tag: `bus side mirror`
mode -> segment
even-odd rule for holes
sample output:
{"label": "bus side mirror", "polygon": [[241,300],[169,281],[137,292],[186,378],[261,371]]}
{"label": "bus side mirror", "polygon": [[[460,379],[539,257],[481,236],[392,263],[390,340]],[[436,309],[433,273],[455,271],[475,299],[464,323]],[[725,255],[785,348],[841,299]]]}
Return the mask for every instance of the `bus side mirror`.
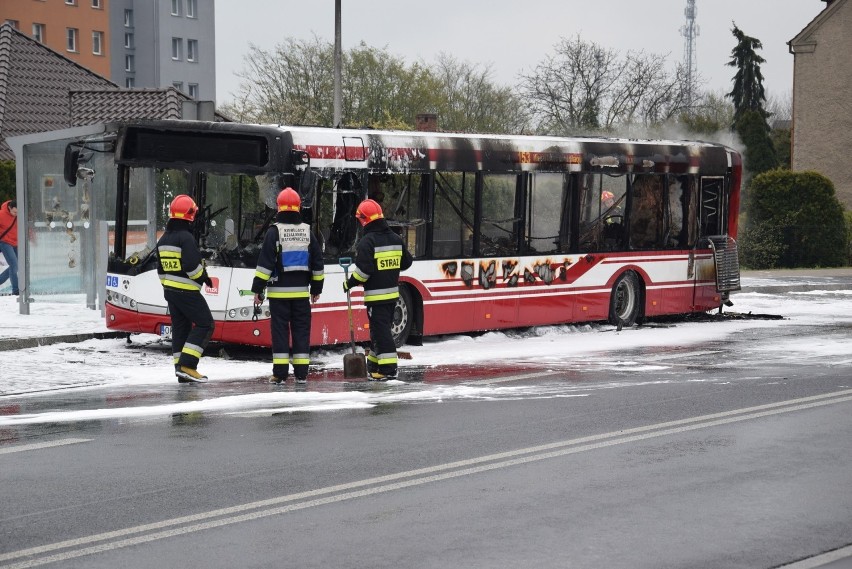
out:
{"label": "bus side mirror", "polygon": [[291,162],[293,166],[298,166],[302,165],[309,166],[310,162],[310,156],[307,151],[294,150],[290,151],[291,158]]}
{"label": "bus side mirror", "polygon": [[79,161],[80,151],[74,148],[69,144],[65,150],[63,173],[64,181],[71,187],[76,186],[77,178],[77,172]]}

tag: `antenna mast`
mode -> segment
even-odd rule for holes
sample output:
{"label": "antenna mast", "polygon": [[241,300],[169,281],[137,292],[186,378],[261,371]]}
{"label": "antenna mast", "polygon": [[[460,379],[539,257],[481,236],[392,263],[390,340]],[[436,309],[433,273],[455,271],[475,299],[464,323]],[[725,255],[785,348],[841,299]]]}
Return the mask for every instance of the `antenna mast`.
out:
{"label": "antenna mast", "polygon": [[686,24],[680,28],[681,35],[685,38],[684,61],[684,67],[686,75],[686,104],[687,110],[691,115],[695,99],[695,86],[698,74],[695,41],[699,34],[700,30],[695,22],[697,13],[696,0],[687,0],[687,6],[684,11],[686,18]]}

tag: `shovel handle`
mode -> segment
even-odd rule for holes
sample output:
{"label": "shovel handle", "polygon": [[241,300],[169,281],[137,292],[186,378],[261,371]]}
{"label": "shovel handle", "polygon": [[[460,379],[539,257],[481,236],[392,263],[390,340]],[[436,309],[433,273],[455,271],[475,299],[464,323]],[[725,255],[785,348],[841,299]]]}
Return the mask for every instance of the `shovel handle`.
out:
{"label": "shovel handle", "polygon": [[[349,289],[346,290],[347,304],[347,308],[350,336],[350,342],[352,353],[355,354],[356,352],[354,337],[354,326],[351,303],[351,295]],[[340,257],[338,263],[344,269],[345,279],[348,280],[348,270],[352,263],[352,257]]]}
{"label": "shovel handle", "polygon": [[349,268],[352,264],[352,258],[350,257],[341,257],[338,262],[340,266],[344,269],[345,274],[348,279],[348,270]]}

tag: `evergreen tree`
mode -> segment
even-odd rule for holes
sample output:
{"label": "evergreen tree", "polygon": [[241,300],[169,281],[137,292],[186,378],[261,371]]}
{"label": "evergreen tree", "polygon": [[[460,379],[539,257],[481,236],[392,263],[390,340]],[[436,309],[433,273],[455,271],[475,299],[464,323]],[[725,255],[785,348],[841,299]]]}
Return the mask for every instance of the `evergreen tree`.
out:
{"label": "evergreen tree", "polygon": [[734,127],[745,147],[745,166],[751,174],[755,175],[775,169],[779,166],[776,154],[770,134],[766,127],[766,122],[759,110],[747,110],[741,114]]}
{"label": "evergreen tree", "polygon": [[765,62],[764,58],[757,54],[755,50],[762,49],[762,43],[758,39],[747,36],[734,24],[732,32],[737,41],[728,65],[737,68],[732,91],[726,95],[731,98],[734,104],[733,128],[746,146],[746,168],[754,175],[776,168],[778,161],[770,134],[771,129],[767,121],[769,114],[764,107],[766,99],[760,65]]}
{"label": "evergreen tree", "polygon": [[738,43],[732,51],[731,60],[726,64],[737,69],[734,79],[734,84],[731,92],[726,95],[733,100],[735,109],[734,124],[741,118],[742,113],[749,110],[765,113],[764,106],[766,99],[760,65],[765,62],[764,58],[757,54],[755,50],[762,49],[762,43],[758,39],[747,36],[735,24],[732,32]]}

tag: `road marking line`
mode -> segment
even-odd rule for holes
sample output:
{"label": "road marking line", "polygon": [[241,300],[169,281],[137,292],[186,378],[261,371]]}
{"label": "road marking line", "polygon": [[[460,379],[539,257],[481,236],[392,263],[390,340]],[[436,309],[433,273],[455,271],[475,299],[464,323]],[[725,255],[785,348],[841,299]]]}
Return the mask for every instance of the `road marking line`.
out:
{"label": "road marking line", "polygon": [[[778,569],[814,569],[826,566],[832,562],[852,557],[852,546],[845,547],[814,556],[800,561],[778,567]],[[836,569],[840,569],[839,565]],[[848,567],[848,565],[843,566]]]}
{"label": "road marking line", "polygon": [[0,448],[0,455],[19,452],[23,452],[61,446],[89,442],[93,439],[88,439],[68,438],[49,442],[21,445],[5,448]]}
{"label": "road marking line", "polygon": [[[17,551],[0,555],[0,562],[16,559],[118,538],[124,539],[1,566],[0,569],[24,569],[172,537],[328,504],[493,470],[644,440],[838,403],[852,401],[852,389],[695,417],[541,445],[357,481],[162,521]],[[163,531],[132,537],[127,536],[172,527]],[[260,510],[253,512],[234,515],[248,510]],[[194,524],[181,527],[173,527],[188,523]],[[298,503],[278,506],[284,502]]]}

